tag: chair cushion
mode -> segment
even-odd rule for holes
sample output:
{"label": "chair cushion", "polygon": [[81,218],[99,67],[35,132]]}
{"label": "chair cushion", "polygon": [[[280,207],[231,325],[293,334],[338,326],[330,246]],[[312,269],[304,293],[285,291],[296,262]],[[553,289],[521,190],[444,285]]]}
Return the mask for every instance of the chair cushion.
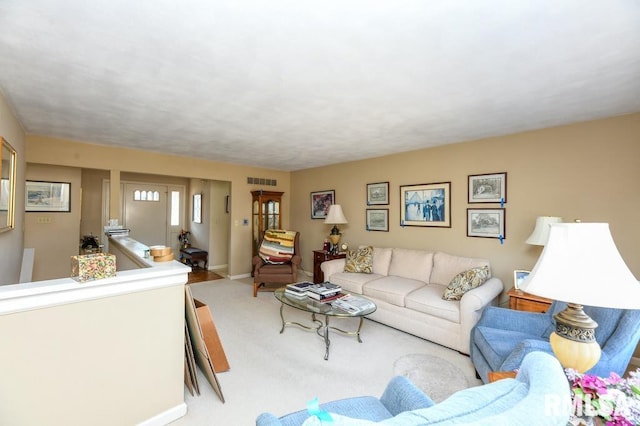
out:
{"label": "chair cushion", "polygon": [[479,351],[493,370],[498,371],[502,369],[502,365],[504,361],[514,350],[519,343],[525,340],[533,340],[544,341],[544,339],[524,332],[492,328],[477,325],[471,338]]}
{"label": "chair cushion", "polygon": [[470,290],[478,287],[484,283],[489,277],[489,268],[487,265],[477,268],[473,268],[460,273],[455,276],[446,288],[442,296],[442,299],[447,300],[460,300],[465,293]]}
{"label": "chair cushion", "polygon": [[368,246],[360,248],[356,250],[351,250],[347,251],[344,272],[351,273],[362,273],[369,274],[373,273],[373,247]]}
{"label": "chair cushion", "polygon": [[295,249],[294,244],[297,231],[277,230],[266,230],[259,251],[259,255],[266,263],[275,264],[289,263],[294,254]]}
{"label": "chair cushion", "polygon": [[[348,416],[353,418],[362,419],[362,421],[379,421],[385,419],[392,418],[391,414],[377,398],[369,396],[349,398],[320,404],[320,408],[324,411],[337,414],[339,416]],[[313,425],[318,419],[314,416],[310,416],[307,410],[303,410],[280,417],[281,425]]]}

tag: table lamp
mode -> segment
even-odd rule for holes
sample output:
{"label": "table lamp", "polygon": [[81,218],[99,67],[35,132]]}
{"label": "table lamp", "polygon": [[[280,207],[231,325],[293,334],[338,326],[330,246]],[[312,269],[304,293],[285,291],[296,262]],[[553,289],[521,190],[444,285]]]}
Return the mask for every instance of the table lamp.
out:
{"label": "table lamp", "polygon": [[332,252],[335,253],[339,252],[338,245],[341,235],[339,230],[336,224],[344,224],[348,223],[343,213],[341,205],[335,204],[330,205],[324,224],[325,223],[334,225],[329,236],[329,240],[331,241],[332,245]]}
{"label": "table lamp", "polygon": [[536,219],[535,227],[531,235],[527,238],[526,242],[527,244],[544,246],[547,243],[550,230],[550,225],[553,223],[560,223],[564,220],[560,217],[545,216],[541,216]]}
{"label": "table lamp", "polygon": [[550,227],[549,237],[540,257],[532,271],[520,287],[528,293],[556,300],[567,302],[567,308],[555,315],[556,331],[550,335],[550,343],[555,355],[564,368],[572,368],[582,373],[590,369],[599,361],[601,353],[600,347],[595,338],[597,323],[584,313],[582,305],[623,309],[640,309],[640,284],[625,264],[615,245],[607,223],[552,223]]}

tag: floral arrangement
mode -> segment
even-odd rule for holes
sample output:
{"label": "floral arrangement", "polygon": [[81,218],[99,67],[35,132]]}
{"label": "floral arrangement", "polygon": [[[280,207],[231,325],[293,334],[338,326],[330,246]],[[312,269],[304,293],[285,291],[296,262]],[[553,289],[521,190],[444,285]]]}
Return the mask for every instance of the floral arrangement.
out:
{"label": "floral arrangement", "polygon": [[178,236],[178,240],[180,241],[181,245],[182,248],[186,248],[190,247],[190,243],[189,238],[190,232],[185,230],[181,230],[180,234]]}
{"label": "floral arrangement", "polygon": [[624,379],[612,372],[608,378],[603,378],[593,375],[579,373],[572,369],[565,369],[572,391],[572,412],[571,425],[598,424],[610,426],[632,426],[640,424],[640,369],[629,373],[629,377]]}

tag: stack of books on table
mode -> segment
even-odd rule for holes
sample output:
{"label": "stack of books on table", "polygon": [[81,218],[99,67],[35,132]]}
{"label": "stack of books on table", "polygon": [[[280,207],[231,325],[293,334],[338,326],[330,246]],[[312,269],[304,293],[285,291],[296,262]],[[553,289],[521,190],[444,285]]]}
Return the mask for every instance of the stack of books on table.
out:
{"label": "stack of books on table", "polygon": [[337,285],[330,283],[326,282],[321,284],[316,284],[306,290],[308,297],[317,301],[325,303],[335,300],[342,296],[343,296],[341,287]]}
{"label": "stack of books on table", "polygon": [[301,282],[289,284],[285,288],[285,295],[291,297],[299,299],[303,299],[307,297],[307,292],[308,288],[317,285],[310,282]]}

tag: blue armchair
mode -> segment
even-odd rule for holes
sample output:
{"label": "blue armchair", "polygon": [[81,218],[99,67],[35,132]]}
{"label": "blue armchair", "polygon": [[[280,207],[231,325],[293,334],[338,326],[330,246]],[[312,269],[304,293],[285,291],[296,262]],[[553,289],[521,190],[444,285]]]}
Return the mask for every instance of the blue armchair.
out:
{"label": "blue armchair", "polygon": [[[353,426],[374,424],[404,426],[438,424],[470,424],[483,426],[496,425],[529,425],[535,419],[538,424],[566,426],[571,411],[568,381],[558,361],[550,355],[540,352],[530,354],[525,358],[515,379],[503,379],[490,384],[470,388],[457,392],[441,403],[436,404],[405,377],[399,376],[393,378],[380,398],[370,397],[359,397],[340,400],[319,405],[332,416],[332,421],[326,424],[334,426],[345,425]],[[256,420],[256,426],[308,426],[324,424],[316,416],[312,416],[306,411],[299,411],[279,418],[269,413],[263,413]]]}
{"label": "blue armchair", "polygon": [[[554,314],[565,309],[566,304],[562,302],[554,302],[546,313],[534,313],[495,307],[487,307],[478,322],[471,331],[470,356],[477,373],[483,382],[488,383],[488,371],[510,371],[518,368],[527,354],[536,351],[541,351],[553,354],[549,341],[549,336],[555,329]],[[640,310],[625,310],[584,306],[585,313],[598,323],[595,333],[597,341],[601,347],[602,354],[598,363],[587,372],[605,377],[614,371],[622,377],[640,337]]]}

